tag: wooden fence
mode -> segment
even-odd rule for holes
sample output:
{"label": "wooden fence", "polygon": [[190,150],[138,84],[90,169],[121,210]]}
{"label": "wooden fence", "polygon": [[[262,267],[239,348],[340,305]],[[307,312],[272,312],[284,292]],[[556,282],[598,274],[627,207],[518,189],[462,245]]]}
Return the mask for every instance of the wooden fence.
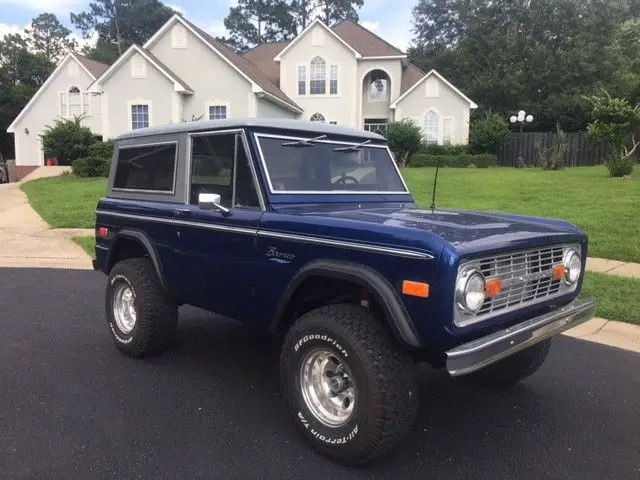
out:
{"label": "wooden fence", "polygon": [[[557,136],[557,132],[528,132],[523,134],[518,133],[512,134],[498,152],[498,164],[502,166],[517,166],[519,156],[522,156],[523,163],[527,166],[539,166],[539,148],[549,149],[553,146]],[[608,148],[604,142],[592,140],[588,136],[586,132],[577,132],[573,133],[566,133],[567,155],[566,166],[573,167],[599,165],[605,162]]]}

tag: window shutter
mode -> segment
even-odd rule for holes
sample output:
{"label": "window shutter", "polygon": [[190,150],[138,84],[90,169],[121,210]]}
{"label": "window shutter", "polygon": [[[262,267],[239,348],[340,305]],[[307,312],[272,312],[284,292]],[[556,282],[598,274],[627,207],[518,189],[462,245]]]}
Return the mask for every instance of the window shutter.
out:
{"label": "window shutter", "polygon": [[140,54],[135,54],[131,60],[131,77],[146,77],[146,61]]}
{"label": "window shutter", "polygon": [[177,24],[172,29],[172,48],[176,49],[187,48],[187,32],[184,26]]}

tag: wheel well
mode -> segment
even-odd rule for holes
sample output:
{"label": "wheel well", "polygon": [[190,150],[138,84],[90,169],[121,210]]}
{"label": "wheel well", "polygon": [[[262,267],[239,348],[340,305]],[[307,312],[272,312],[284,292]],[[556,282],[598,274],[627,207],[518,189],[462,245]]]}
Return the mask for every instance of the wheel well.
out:
{"label": "wheel well", "polygon": [[127,237],[123,237],[117,239],[110,257],[108,269],[111,270],[115,264],[122,260],[130,258],[148,257],[149,253],[142,243],[136,239]]}
{"label": "wheel well", "polygon": [[[327,305],[342,303],[360,303],[363,298],[368,299],[369,309],[377,316],[384,319],[384,311],[369,289],[355,281],[337,278],[329,276],[319,275],[305,279],[296,289],[289,299],[276,329],[276,333],[285,334],[293,322],[302,315],[312,310]],[[383,323],[388,326],[387,322]]]}

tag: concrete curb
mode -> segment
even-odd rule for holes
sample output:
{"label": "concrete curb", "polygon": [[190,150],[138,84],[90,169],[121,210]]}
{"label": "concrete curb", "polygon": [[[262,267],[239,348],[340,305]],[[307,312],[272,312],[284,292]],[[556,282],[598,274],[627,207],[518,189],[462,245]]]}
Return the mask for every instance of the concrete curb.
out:
{"label": "concrete curb", "polygon": [[587,257],[587,271],[619,276],[623,277],[640,279],[640,264],[631,262],[627,262],[593,257]]}
{"label": "concrete curb", "polygon": [[614,347],[625,350],[640,353],[640,326],[599,318],[595,318],[563,333],[565,335],[575,338]]}

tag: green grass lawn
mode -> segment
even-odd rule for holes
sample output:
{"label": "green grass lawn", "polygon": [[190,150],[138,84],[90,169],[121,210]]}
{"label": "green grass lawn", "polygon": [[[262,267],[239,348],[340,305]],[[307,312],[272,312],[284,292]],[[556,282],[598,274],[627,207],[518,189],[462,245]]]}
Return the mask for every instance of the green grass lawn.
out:
{"label": "green grass lawn", "polygon": [[31,181],[23,184],[21,188],[27,195],[32,206],[45,221],[53,228],[95,228],[95,210],[99,199],[106,194],[107,180],[103,178],[82,178],[71,176],[62,176]]}
{"label": "green grass lawn", "polygon": [[582,295],[586,297],[595,297],[597,300],[597,310],[596,315],[602,318],[640,325],[640,304],[637,300],[640,289],[640,279],[633,279],[592,272],[587,272],[583,286]]}
{"label": "green grass lawn", "polygon": [[[604,167],[588,167],[546,172],[538,169],[493,168],[489,169],[465,169],[445,168],[440,170],[436,200],[438,206],[513,213],[565,219],[576,224],[587,232],[590,238],[590,255],[619,260],[640,262],[640,242],[637,237],[640,226],[640,175],[625,179],[610,179]],[[106,179],[89,179],[67,176],[28,182],[22,186],[35,209],[53,228],[94,228],[94,212],[98,199],[106,192]],[[427,207],[431,202],[432,185],[435,168],[407,168],[403,173],[418,203]]]}
{"label": "green grass lawn", "polygon": [[73,237],[72,240],[77,244],[83,248],[92,258],[95,258],[95,246],[96,244],[95,237],[91,236],[81,236],[79,237]]}
{"label": "green grass lawn", "polygon": [[[590,239],[590,256],[640,262],[640,244],[638,240],[640,229],[640,177],[637,165],[635,177],[624,179],[609,179],[606,167],[571,168],[560,171],[543,171],[539,169],[515,169],[511,168],[465,169],[445,168],[440,170],[435,204],[442,207],[461,208],[558,218],[568,220],[586,231]],[[417,202],[423,206],[430,206],[435,168],[406,168],[403,174]]]}

